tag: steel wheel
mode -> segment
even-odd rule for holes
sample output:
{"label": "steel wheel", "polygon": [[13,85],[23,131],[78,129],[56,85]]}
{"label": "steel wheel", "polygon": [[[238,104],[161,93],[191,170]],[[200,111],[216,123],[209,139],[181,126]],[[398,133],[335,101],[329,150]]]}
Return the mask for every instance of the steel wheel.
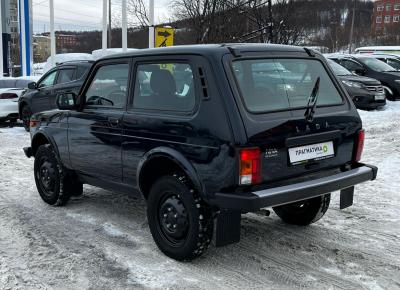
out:
{"label": "steel wheel", "polygon": [[189,227],[189,221],[186,209],[180,197],[180,195],[171,193],[171,194],[165,196],[160,202],[158,214],[158,227],[161,235],[170,245],[174,247],[181,246],[186,239]]}

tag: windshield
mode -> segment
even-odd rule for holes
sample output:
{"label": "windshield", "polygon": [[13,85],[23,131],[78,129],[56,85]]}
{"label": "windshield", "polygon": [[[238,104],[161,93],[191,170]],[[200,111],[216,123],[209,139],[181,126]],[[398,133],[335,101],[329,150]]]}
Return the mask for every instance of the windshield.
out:
{"label": "windshield", "polygon": [[255,113],[276,111],[277,110],[287,110],[306,107],[313,88],[318,77],[320,77],[320,84],[318,100],[318,105],[337,105],[342,103],[342,99],[324,67],[320,61],[311,59],[249,59],[234,61],[232,67],[244,102],[247,109]]}
{"label": "windshield", "polygon": [[379,72],[392,71],[396,71],[396,69],[382,61],[379,60],[371,57],[360,57],[356,59],[361,62],[365,65],[371,69]]}
{"label": "windshield", "polygon": [[390,58],[388,59],[387,60],[387,64],[388,64],[394,68],[398,70],[400,70],[400,60],[395,58]]}
{"label": "windshield", "polygon": [[335,62],[335,61],[328,59],[328,63],[336,75],[339,76],[354,75],[351,72],[344,67]]}

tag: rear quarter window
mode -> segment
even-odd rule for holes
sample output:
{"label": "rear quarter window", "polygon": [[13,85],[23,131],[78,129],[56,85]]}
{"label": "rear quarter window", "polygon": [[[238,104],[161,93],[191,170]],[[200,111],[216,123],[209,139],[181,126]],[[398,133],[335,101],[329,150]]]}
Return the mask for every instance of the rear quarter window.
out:
{"label": "rear quarter window", "polygon": [[320,77],[320,86],[317,105],[337,105],[342,104],[343,100],[324,67],[320,61],[308,59],[246,59],[232,62],[232,68],[244,103],[248,110],[255,113],[266,112],[270,112],[280,110],[288,110],[306,107],[313,88],[318,77]]}

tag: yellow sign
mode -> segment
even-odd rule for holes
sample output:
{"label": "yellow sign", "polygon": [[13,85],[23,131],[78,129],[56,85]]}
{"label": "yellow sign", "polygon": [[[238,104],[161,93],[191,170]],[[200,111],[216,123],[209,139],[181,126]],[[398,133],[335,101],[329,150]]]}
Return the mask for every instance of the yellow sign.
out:
{"label": "yellow sign", "polygon": [[155,47],[162,47],[173,46],[173,42],[174,30],[173,28],[169,28],[157,27],[155,29]]}

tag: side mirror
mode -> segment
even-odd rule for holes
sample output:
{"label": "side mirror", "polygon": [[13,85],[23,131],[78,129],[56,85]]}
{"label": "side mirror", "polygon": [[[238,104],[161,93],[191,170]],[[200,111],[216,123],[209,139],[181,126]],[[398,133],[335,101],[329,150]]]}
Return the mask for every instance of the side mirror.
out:
{"label": "side mirror", "polygon": [[37,86],[36,82],[31,82],[29,83],[28,84],[28,88],[33,90],[34,89],[38,88],[37,87]]}
{"label": "side mirror", "polygon": [[57,105],[60,110],[75,110],[77,107],[77,95],[74,93],[71,92],[67,93],[62,93],[58,95],[57,96]]}

